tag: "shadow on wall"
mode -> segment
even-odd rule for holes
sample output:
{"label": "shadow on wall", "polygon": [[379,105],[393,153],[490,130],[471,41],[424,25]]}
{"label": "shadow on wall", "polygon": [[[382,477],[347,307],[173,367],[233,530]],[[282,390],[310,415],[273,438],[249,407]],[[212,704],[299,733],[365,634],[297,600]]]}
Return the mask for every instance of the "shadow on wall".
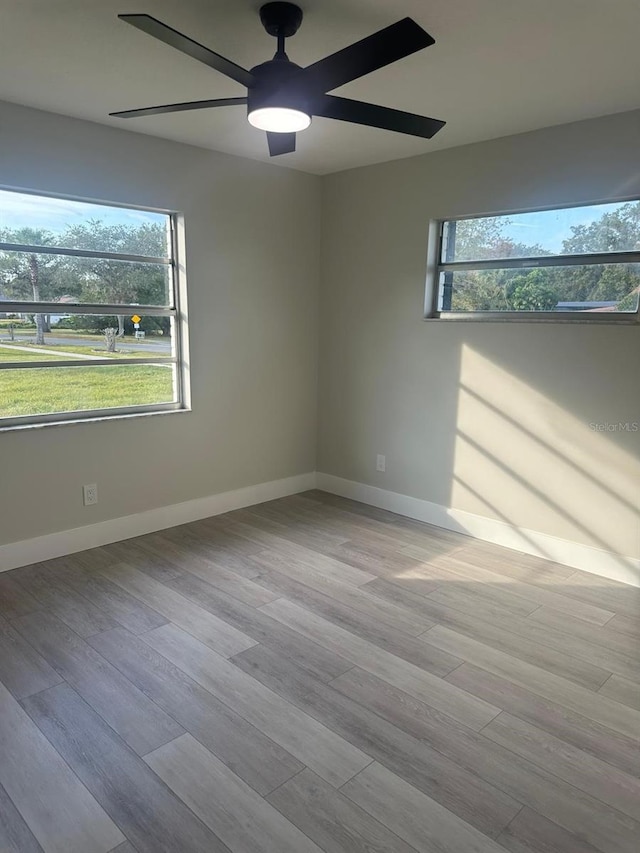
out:
{"label": "shadow on wall", "polygon": [[[591,394],[564,394],[562,365],[558,365],[559,375],[545,382],[551,393],[568,398],[562,402],[535,387],[534,366],[526,380],[498,363],[498,359],[465,344],[461,353],[458,408],[449,506],[498,519],[516,527],[537,530],[611,552],[624,570],[633,571],[633,558],[640,556],[640,427],[626,421],[627,413],[612,411],[609,419],[616,422],[603,428],[589,418],[573,414],[580,408],[596,407],[599,414],[616,404],[602,399],[602,376],[593,376],[593,388],[598,387],[598,399]],[[540,552],[540,545],[529,540],[524,530],[521,535],[523,548]],[[528,360],[526,352],[518,357],[521,373]],[[636,399],[628,405],[633,412],[637,407]]]}

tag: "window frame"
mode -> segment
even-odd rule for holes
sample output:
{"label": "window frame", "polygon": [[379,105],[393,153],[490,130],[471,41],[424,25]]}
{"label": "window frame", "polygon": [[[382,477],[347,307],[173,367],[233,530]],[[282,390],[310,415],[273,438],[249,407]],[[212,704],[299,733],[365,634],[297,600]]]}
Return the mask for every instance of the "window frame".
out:
{"label": "window frame", "polygon": [[503,322],[611,324],[636,325],[640,322],[640,302],[635,312],[541,311],[461,311],[441,310],[440,305],[440,274],[462,270],[541,268],[548,267],[634,263],[640,264],[640,251],[555,255],[470,261],[442,261],[445,238],[445,224],[454,222],[530,213],[542,213],[555,210],[570,210],[602,204],[640,202],[639,196],[583,202],[569,205],[565,204],[477,214],[452,216],[429,220],[427,240],[427,268],[424,313],[424,320]]}
{"label": "window frame", "polygon": [[9,362],[0,362],[0,370],[73,368],[130,365],[172,365],[175,400],[167,402],[4,417],[0,416],[0,432],[27,427],[35,427],[143,416],[190,410],[189,389],[186,371],[188,333],[186,317],[186,283],[184,259],[184,219],[179,212],[155,208],[5,186],[0,186],[0,190],[38,197],[72,201],[127,210],[161,214],[167,217],[169,237],[167,242],[168,256],[160,258],[129,253],[107,252],[52,246],[7,243],[0,241],[0,251],[87,258],[149,264],[169,267],[169,304],[160,306],[131,303],[112,304],[104,303],[53,302],[26,300],[9,300],[0,302],[0,313],[5,314],[59,314],[62,306],[65,314],[77,314],[113,316],[133,314],[168,317],[172,320],[172,344],[170,356],[146,356],[127,358],[93,358],[90,363],[80,360],[37,360]]}

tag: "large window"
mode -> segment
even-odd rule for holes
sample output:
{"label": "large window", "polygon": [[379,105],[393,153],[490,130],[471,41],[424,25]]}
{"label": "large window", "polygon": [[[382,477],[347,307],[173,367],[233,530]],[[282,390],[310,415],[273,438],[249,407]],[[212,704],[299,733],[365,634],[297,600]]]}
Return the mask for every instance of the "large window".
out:
{"label": "large window", "polygon": [[0,190],[0,427],[172,410],[184,407],[179,295],[176,250],[176,215],[152,211]]}
{"label": "large window", "polygon": [[640,291],[640,200],[486,217],[480,217],[434,222],[431,229],[427,305],[427,316],[451,318],[540,319],[606,321],[637,320]]}

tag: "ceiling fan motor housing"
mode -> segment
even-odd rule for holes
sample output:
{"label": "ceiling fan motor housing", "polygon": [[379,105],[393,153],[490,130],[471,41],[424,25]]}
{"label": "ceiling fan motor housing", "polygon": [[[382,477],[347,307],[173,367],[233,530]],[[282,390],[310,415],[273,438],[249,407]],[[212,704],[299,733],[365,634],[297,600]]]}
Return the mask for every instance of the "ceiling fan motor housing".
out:
{"label": "ceiling fan motor housing", "polygon": [[287,108],[300,111],[311,116],[312,109],[308,92],[303,91],[302,86],[296,85],[296,80],[302,68],[287,59],[276,58],[250,69],[256,83],[248,89],[247,104],[249,114],[256,110],[271,107]]}

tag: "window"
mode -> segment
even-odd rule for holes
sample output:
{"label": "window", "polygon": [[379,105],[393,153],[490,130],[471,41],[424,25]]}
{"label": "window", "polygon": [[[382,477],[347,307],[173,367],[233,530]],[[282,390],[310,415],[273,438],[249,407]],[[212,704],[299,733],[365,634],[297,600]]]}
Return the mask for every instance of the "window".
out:
{"label": "window", "polygon": [[0,190],[0,427],[172,410],[184,408],[179,297],[176,251],[176,215],[154,211]]}
{"label": "window", "polygon": [[480,217],[434,222],[431,227],[427,306],[427,316],[448,318],[539,319],[606,321],[637,320],[640,291],[640,201],[631,201],[486,217]]}

